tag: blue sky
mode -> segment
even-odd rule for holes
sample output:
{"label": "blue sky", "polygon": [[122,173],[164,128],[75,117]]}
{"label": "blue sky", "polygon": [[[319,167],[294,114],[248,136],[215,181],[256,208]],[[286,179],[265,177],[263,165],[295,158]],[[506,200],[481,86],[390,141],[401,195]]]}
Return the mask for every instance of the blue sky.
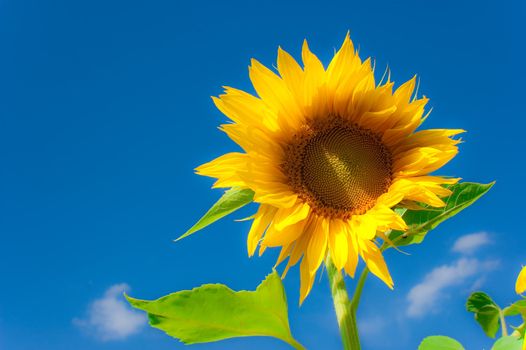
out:
{"label": "blue sky", "polygon": [[[479,182],[498,181],[484,199],[432,233],[423,245],[406,248],[408,256],[391,250],[386,255],[396,286],[393,292],[373,277],[368,281],[359,313],[364,349],[414,349],[426,335],[443,334],[458,338],[470,349],[488,348],[490,344],[463,306],[467,295],[476,287],[490,292],[501,305],[514,301],[514,278],[526,260],[523,222],[524,174],[523,131],[525,127],[523,102],[524,58],[522,17],[526,10],[520,1],[307,1],[273,2],[91,1],[87,2],[0,0],[0,213],[0,349],[15,350],[108,349],[179,349],[185,346],[144,324],[120,304],[120,291],[128,287],[132,296],[154,299],[167,293],[217,281],[238,289],[253,289],[271,269],[278,253],[270,250],[261,258],[247,258],[244,241],[249,225],[227,219],[180,243],[170,241],[186,230],[221,194],[210,189],[213,180],[194,175],[192,168],[236,147],[216,127],[226,119],[214,108],[209,96],[219,94],[224,84],[252,91],[246,69],[252,56],[270,66],[275,63],[278,44],[298,58],[303,38],[308,38],[311,47],[326,64],[348,31],[362,55],[375,57],[379,73],[389,63],[394,82],[403,82],[416,73],[421,77],[420,92],[431,98],[432,113],[424,126],[468,129],[461,152],[441,173]],[[296,269],[285,278],[293,334],[310,349],[340,349],[340,343],[326,277],[322,277],[303,306],[298,308],[298,274]],[[249,338],[192,346],[196,349],[288,349],[274,339]],[[121,317],[129,321],[120,328],[93,320],[100,310],[112,310],[117,323]],[[464,239],[464,249],[457,247],[459,237],[479,233]],[[235,215],[241,217],[254,211],[252,206]]]}

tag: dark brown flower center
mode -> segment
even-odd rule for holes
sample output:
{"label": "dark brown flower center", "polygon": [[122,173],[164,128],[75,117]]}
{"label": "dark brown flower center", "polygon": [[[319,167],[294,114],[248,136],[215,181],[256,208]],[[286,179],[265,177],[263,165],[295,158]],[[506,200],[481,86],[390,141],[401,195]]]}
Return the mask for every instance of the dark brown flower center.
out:
{"label": "dark brown flower center", "polygon": [[296,140],[291,144],[286,153],[287,157],[284,167],[292,186],[302,199],[309,203],[317,213],[325,216],[347,218],[352,215],[364,213],[374,205],[377,198],[388,190],[392,179],[392,162],[390,153],[378,136],[369,131],[354,124],[340,122],[335,125],[330,125],[317,130],[309,127],[296,136]]}

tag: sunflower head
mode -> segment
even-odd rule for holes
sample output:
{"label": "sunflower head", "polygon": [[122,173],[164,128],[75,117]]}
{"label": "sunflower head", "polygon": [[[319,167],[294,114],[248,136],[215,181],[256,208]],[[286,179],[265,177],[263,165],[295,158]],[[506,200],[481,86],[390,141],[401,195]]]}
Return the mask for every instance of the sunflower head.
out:
{"label": "sunflower head", "polygon": [[437,208],[445,205],[441,198],[451,193],[441,185],[454,183],[459,180],[430,175],[457,155],[458,140],[451,138],[464,130],[437,129],[416,131],[425,118],[424,113],[427,98],[417,98],[415,92],[415,77],[395,89],[389,78],[384,82],[376,83],[370,59],[360,60],[348,35],[326,69],[304,41],[302,52],[302,66],[284,50],[278,49],[277,74],[253,59],[249,71],[257,96],[227,86],[224,94],[213,99],[216,105],[232,122],[221,126],[222,130],[245,151],[228,153],[196,169],[198,174],[216,178],[215,187],[250,188],[259,207],[248,235],[247,243],[249,255],[253,255],[259,244],[261,254],[268,247],[282,247],[277,264],[288,258],[284,274],[301,260],[300,269],[301,279],[300,302],[308,295],[321,262],[329,254],[336,268],[354,276],[359,257],[364,260],[370,271],[392,288],[394,283],[375,239],[385,239],[389,230],[406,230],[407,226],[402,218],[392,209],[396,206],[426,204]]}

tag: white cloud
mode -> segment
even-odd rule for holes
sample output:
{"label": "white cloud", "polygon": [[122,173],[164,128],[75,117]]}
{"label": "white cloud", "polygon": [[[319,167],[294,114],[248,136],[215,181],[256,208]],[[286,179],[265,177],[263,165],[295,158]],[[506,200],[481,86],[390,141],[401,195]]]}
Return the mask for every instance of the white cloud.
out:
{"label": "white cloud", "polygon": [[127,284],[122,283],[114,285],[107,289],[102,297],[93,301],[89,306],[85,317],[81,319],[73,319],[74,324],[102,341],[122,340],[138,332],[147,323],[146,318],[143,314],[133,310],[126,302],[122,294],[130,288]]}
{"label": "white cloud", "polygon": [[406,297],[409,303],[407,311],[408,317],[419,317],[434,311],[434,306],[438,304],[445,291],[451,287],[461,285],[473,277],[481,278],[481,275],[495,268],[499,262],[495,261],[483,261],[473,258],[462,258],[450,265],[443,265],[435,268],[424,277],[423,281],[412,288]]}
{"label": "white cloud", "polygon": [[479,248],[483,246],[491,243],[489,235],[485,232],[477,232],[479,233],[474,233],[462,236],[456,240],[453,246],[452,251],[463,254],[470,254],[475,252]]}
{"label": "white cloud", "polygon": [[377,337],[383,333],[385,329],[388,324],[385,317],[377,316],[367,318],[359,320],[359,328],[361,336],[369,338]]}

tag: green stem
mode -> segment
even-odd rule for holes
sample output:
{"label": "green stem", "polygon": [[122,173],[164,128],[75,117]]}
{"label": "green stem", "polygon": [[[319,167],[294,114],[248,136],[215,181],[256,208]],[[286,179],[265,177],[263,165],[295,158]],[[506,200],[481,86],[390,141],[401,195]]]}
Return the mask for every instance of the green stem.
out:
{"label": "green stem", "polygon": [[501,322],[502,336],[508,336],[508,334],[507,325],[505,320],[504,313],[502,310],[499,310],[500,324]]}
{"label": "green stem", "polygon": [[361,350],[360,346],[358,330],[356,320],[356,308],[351,307],[351,303],[348,297],[347,291],[342,274],[336,269],[329,256],[327,256],[325,262],[330,283],[334,306],[343,344],[344,350]]}
{"label": "green stem", "polygon": [[366,267],[363,269],[357,284],[355,290],[351,303],[351,308],[354,313],[356,313],[360,300],[364,284],[370,270]]}

